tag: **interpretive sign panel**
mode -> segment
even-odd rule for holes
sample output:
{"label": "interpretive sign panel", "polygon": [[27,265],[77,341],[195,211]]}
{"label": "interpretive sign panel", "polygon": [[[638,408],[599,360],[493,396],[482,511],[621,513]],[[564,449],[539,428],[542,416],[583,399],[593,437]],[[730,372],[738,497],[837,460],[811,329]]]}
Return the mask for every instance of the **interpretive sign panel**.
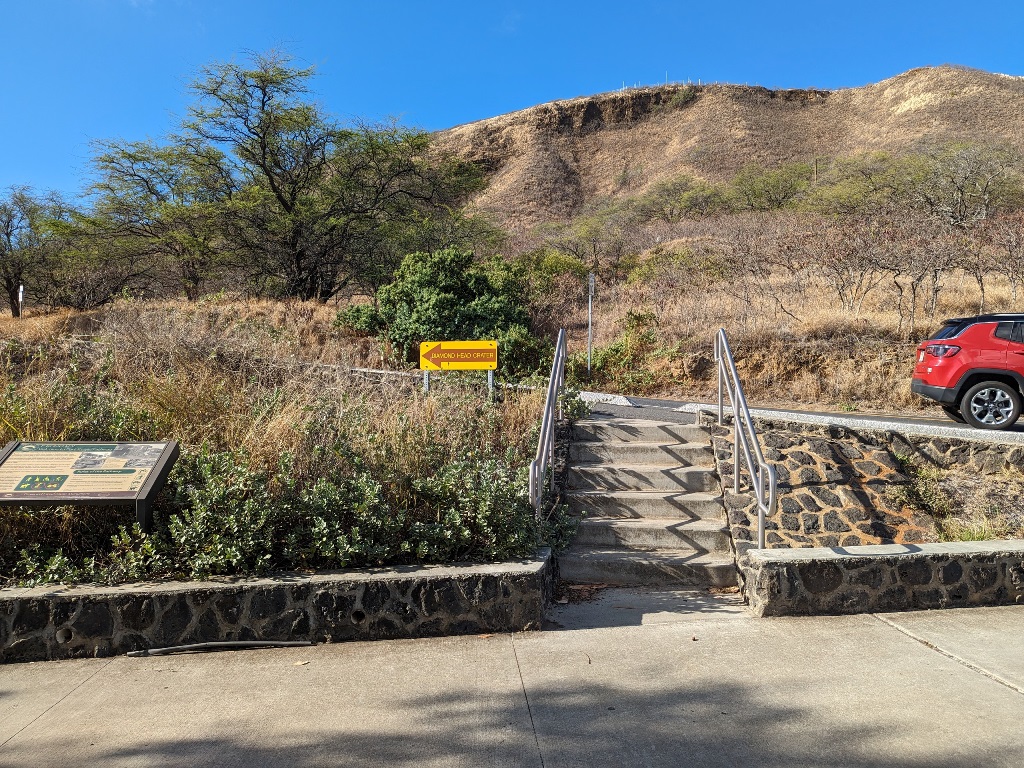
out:
{"label": "interpretive sign panel", "polygon": [[149,531],[151,500],[161,488],[179,453],[177,443],[171,441],[156,443],[109,443],[11,442],[0,453],[0,504],[42,506],[66,504],[87,504],[102,505],[135,504],[142,529]]}
{"label": "interpretive sign panel", "polygon": [[498,345],[496,341],[432,341],[422,342],[420,346],[420,370],[493,370],[497,368]]}

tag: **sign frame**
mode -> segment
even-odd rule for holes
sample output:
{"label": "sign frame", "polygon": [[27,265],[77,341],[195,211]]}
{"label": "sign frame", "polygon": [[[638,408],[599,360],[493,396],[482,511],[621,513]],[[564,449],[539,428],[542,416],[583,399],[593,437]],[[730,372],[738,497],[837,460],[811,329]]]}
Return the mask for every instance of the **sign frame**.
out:
{"label": "sign frame", "polygon": [[[494,340],[458,340],[438,341],[421,341],[419,352],[419,368],[424,371],[461,370],[496,370],[498,365],[498,342]],[[482,359],[450,360],[443,360],[436,362],[430,356],[435,354],[460,355],[475,355]]]}
{"label": "sign frame", "polygon": [[135,506],[137,520],[143,532],[152,533],[152,508],[155,498],[162,489],[169,474],[180,454],[179,444],[175,441],[109,441],[13,441],[5,445],[0,452],[0,468],[21,445],[28,444],[61,445],[140,445],[164,443],[164,447],[145,480],[134,496],[112,496],[96,495],[87,497],[59,491],[42,496],[32,496],[27,493],[0,492],[0,506],[21,506],[37,508],[65,505],[98,506]]}

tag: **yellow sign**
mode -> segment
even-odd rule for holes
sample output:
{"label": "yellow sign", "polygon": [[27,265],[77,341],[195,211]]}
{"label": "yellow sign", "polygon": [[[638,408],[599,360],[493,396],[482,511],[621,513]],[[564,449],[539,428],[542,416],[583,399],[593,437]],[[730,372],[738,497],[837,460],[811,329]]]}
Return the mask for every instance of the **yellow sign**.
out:
{"label": "yellow sign", "polygon": [[498,345],[496,341],[427,341],[420,344],[420,370],[493,370],[497,368]]}

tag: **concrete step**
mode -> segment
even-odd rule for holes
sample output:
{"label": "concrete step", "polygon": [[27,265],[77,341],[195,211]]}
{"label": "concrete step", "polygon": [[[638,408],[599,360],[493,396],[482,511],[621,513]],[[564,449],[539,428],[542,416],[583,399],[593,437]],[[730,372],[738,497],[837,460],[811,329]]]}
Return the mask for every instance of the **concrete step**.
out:
{"label": "concrete step", "polygon": [[734,586],[738,584],[737,572],[732,557],[727,555],[700,553],[690,550],[665,550],[654,552],[614,549],[597,549],[574,545],[558,556],[559,578],[571,582],[663,586],[678,585],[701,586]]}
{"label": "concrete step", "polygon": [[571,511],[576,514],[624,519],[646,518],[663,519],[698,519],[725,520],[725,511],[721,496],[715,492],[632,491],[576,490],[567,494],[567,502]]}
{"label": "concrete step", "polygon": [[683,492],[720,492],[720,484],[713,468],[709,466],[663,466],[590,463],[581,463],[570,467],[567,474],[567,488],[572,490],[657,490]]}
{"label": "concrete step", "polygon": [[671,443],[647,442],[584,441],[571,443],[569,449],[569,462],[593,462],[634,465],[638,464],[663,466],[693,466],[698,465],[709,466],[714,463],[714,454],[710,444],[677,442]]}
{"label": "concrete step", "polygon": [[687,442],[710,443],[710,431],[708,427],[637,419],[588,419],[575,422],[573,428],[573,441],[610,441],[672,443],[679,442]]}
{"label": "concrete step", "polygon": [[581,521],[573,540],[574,544],[595,547],[612,547],[640,551],[690,549],[700,552],[716,552],[731,556],[731,537],[724,521],[702,520],[648,520],[642,519],[628,520],[601,518],[588,518]]}

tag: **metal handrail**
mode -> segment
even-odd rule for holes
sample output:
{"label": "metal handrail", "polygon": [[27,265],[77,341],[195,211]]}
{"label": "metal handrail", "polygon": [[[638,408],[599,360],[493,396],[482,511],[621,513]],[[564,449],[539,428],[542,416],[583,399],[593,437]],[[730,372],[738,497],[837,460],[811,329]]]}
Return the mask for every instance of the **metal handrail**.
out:
{"label": "metal handrail", "polygon": [[[555,430],[557,418],[561,416],[559,397],[564,384],[566,359],[567,355],[566,333],[563,328],[558,334],[550,376],[547,389],[536,456],[529,466],[529,492],[530,500],[539,518],[544,492],[545,478],[549,466],[554,473],[554,458]],[[556,416],[556,408],[559,412]]]}
{"label": "metal handrail", "polygon": [[777,503],[777,476],[775,468],[764,459],[756,429],[753,423],[724,329],[720,329],[715,338],[715,357],[718,374],[718,424],[723,426],[724,394],[727,390],[734,417],[734,472],[734,493],[740,493],[741,451],[750,478],[758,509],[758,548],[765,549],[765,518],[774,514]]}

